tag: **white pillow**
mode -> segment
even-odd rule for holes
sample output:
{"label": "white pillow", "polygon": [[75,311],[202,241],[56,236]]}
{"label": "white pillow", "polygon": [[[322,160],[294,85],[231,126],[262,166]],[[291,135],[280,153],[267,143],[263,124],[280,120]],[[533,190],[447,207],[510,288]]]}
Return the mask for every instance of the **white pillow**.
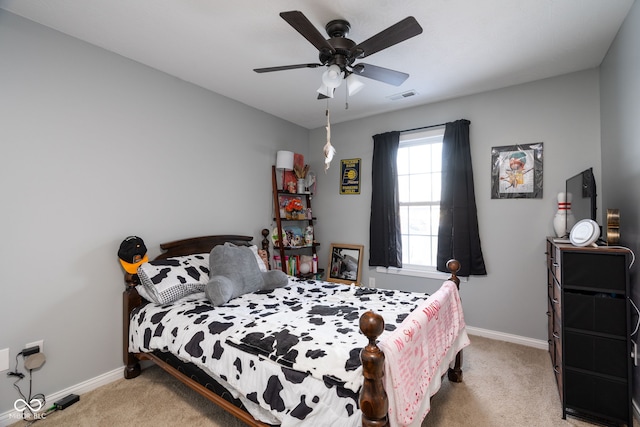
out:
{"label": "white pillow", "polygon": [[135,288],[139,295],[143,298],[148,301],[155,301],[147,291],[147,289],[144,285],[140,284],[135,286]]}
{"label": "white pillow", "polygon": [[188,295],[198,292],[202,292],[209,279],[209,253],[198,254],[151,261],[140,265],[138,269],[138,276],[142,285],[145,289],[149,300],[157,304],[165,304],[173,302]]}
{"label": "white pillow", "polygon": [[258,263],[258,265],[260,269],[260,271],[265,272],[269,271],[268,270],[264,260],[261,258],[258,252],[258,249],[256,245],[251,245],[250,248],[254,254]]}

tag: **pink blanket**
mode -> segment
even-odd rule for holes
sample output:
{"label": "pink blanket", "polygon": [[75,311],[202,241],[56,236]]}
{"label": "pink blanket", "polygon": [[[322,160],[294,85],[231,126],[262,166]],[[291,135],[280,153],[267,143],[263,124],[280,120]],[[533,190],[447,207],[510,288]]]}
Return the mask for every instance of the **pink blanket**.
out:
{"label": "pink blanket", "polygon": [[459,350],[469,345],[459,294],[455,283],[447,280],[438,291],[432,295],[410,314],[397,329],[387,336],[378,345],[385,353],[385,387],[389,400],[389,415],[391,426],[420,425],[430,408],[429,399],[440,387],[441,376],[448,370],[450,364]]}

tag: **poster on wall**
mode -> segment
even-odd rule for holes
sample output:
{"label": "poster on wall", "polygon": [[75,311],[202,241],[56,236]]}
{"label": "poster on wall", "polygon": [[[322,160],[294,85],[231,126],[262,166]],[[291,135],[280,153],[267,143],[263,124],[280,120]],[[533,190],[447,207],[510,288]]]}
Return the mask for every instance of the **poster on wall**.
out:
{"label": "poster on wall", "polygon": [[491,151],[492,163],[492,188],[491,199],[518,198],[542,198],[543,192],[543,142],[530,144],[521,144],[509,146],[492,147]]}
{"label": "poster on wall", "polygon": [[341,160],[340,174],[341,178],[340,187],[340,194],[360,194],[360,172],[361,158],[355,159],[345,159]]}

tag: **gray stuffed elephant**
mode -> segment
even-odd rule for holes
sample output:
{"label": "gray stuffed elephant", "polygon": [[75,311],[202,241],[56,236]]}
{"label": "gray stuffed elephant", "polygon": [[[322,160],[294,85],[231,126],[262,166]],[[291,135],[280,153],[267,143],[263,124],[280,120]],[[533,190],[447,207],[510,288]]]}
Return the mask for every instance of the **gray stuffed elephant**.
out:
{"label": "gray stuffed elephant", "polygon": [[235,245],[227,242],[223,245],[219,245],[213,248],[210,254],[210,269],[209,280],[205,288],[205,294],[215,307],[226,303],[230,300],[244,294],[262,290],[269,290],[286,286],[288,282],[288,276],[280,270],[273,270],[265,272],[260,270],[255,256],[249,247]]}

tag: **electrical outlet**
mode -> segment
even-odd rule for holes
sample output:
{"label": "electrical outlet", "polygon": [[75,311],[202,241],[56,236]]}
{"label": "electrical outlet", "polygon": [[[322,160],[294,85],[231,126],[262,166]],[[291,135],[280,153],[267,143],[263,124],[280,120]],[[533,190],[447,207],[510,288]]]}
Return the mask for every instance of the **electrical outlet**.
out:
{"label": "electrical outlet", "polygon": [[0,352],[0,372],[8,370],[10,366],[9,363],[10,363],[9,358],[9,348],[5,348],[7,349],[1,349]]}
{"label": "electrical outlet", "polygon": [[369,279],[369,288],[376,288],[375,278],[371,277]]}
{"label": "electrical outlet", "polygon": [[27,344],[25,344],[24,349],[26,349],[32,347],[38,346],[40,352],[44,352],[44,342],[43,340],[39,340],[39,341],[32,342]]}

